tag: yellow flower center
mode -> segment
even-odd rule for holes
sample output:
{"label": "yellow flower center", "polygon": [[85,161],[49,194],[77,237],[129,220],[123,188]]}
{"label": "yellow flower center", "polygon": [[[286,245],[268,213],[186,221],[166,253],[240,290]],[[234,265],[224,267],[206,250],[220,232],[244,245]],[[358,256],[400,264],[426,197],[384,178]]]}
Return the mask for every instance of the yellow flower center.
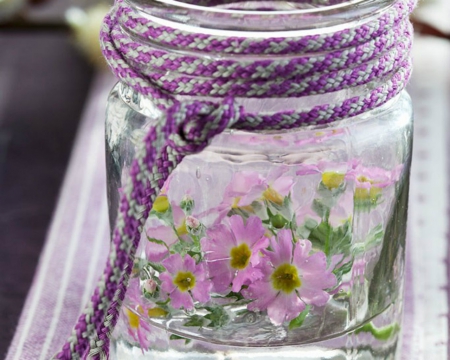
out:
{"label": "yellow flower center", "polygon": [[281,265],[277,267],[271,276],[272,285],[275,290],[279,290],[289,294],[297,288],[301,286],[301,281],[299,278],[297,268],[293,265],[287,263]]}
{"label": "yellow flower center", "polygon": [[262,194],[263,199],[264,199],[271,202],[276,204],[281,205],[283,204],[283,197],[275,190],[271,187],[269,186]]}
{"label": "yellow flower center", "polygon": [[333,189],[337,188],[343,183],[345,176],[345,174],[343,174],[335,172],[324,172],[322,175],[322,183],[329,189]]}
{"label": "yellow flower center", "polygon": [[167,211],[169,209],[170,205],[167,196],[161,195],[155,199],[152,209],[157,212],[163,213]]}
{"label": "yellow flower center", "polygon": [[139,328],[140,323],[139,318],[139,316],[130,310],[128,309],[126,309],[126,313],[128,317],[129,323],[131,328],[135,329]]}
{"label": "yellow flower center", "polygon": [[361,175],[357,177],[357,180],[360,182],[368,182],[372,184],[374,182],[365,176],[363,175]]}
{"label": "yellow flower center", "polygon": [[233,268],[240,270],[245,269],[249,263],[251,255],[251,251],[247,244],[243,243],[240,245],[232,248],[230,252],[231,258],[230,263]]}
{"label": "yellow flower center", "polygon": [[188,233],[186,225],[186,221],[184,218],[183,221],[181,225],[177,228],[176,227],[176,231],[179,236],[186,235]]}
{"label": "yellow flower center", "polygon": [[157,307],[153,308],[148,310],[148,316],[154,318],[162,318],[167,316],[168,312],[161,308]]}
{"label": "yellow flower center", "polygon": [[382,189],[377,187],[371,187],[370,189],[366,188],[361,188],[359,187],[355,189],[354,198],[357,200],[362,200],[360,201],[369,200],[375,202],[382,191]]}
{"label": "yellow flower center", "polygon": [[235,197],[231,206],[232,209],[236,209],[239,208],[239,204],[241,197]]}
{"label": "yellow flower center", "polygon": [[177,286],[180,291],[185,292],[194,288],[195,286],[196,280],[194,275],[190,272],[185,272],[179,271],[173,281],[173,283]]}

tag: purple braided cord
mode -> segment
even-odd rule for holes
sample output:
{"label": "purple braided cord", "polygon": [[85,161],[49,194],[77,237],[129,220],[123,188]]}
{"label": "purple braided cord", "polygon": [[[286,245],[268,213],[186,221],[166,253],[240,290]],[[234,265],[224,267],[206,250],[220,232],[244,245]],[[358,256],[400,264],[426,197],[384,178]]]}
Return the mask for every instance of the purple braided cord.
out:
{"label": "purple braided cord", "polygon": [[[235,38],[191,33],[158,25],[140,16],[121,1],[117,0],[115,7],[105,19],[101,35],[103,53],[114,73],[126,84],[145,96],[150,96],[157,106],[167,114],[166,123],[150,128],[132,163],[129,177],[120,200],[120,207],[108,260],[103,274],[86,310],[79,318],[69,339],[54,359],[107,359],[109,355],[109,337],[116,324],[127,287],[141,231],[156,197],[170,174],[186,155],[197,153],[206,147],[214,136],[231,127],[248,130],[275,129],[287,129],[305,125],[327,123],[366,112],[382,105],[400,93],[410,77],[411,65],[409,54],[412,38],[412,29],[408,17],[415,4],[415,0],[399,0],[387,11],[376,19],[353,28],[328,34],[291,38]],[[322,104],[303,111],[288,111],[264,114],[249,114],[235,104],[234,97],[296,97],[327,93],[357,87],[366,84],[371,90],[333,104]],[[269,60],[238,60],[230,56],[212,60],[160,49],[167,46],[171,48],[190,49],[207,53],[296,55],[287,60],[274,57]],[[198,95],[225,98],[221,103],[201,101],[179,103],[172,95]],[[149,39],[158,44],[156,48],[147,45]],[[169,75],[160,74],[169,71]]]}

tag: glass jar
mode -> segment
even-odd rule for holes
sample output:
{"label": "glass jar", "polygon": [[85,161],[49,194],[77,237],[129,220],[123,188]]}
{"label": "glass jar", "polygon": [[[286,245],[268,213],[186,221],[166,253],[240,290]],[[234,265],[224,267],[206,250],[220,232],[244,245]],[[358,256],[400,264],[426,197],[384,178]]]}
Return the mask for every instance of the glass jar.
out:
{"label": "glass jar", "polygon": [[[155,202],[145,224],[119,322],[112,336],[112,359],[119,359],[258,359],[392,359],[400,357],[398,349],[401,320],[406,222],[412,133],[412,110],[409,95],[403,91],[383,105],[361,114],[327,124],[305,126],[287,130],[255,131],[227,130],[213,139],[209,146],[200,153],[188,156],[174,169]],[[396,1],[356,1],[312,2],[218,2],[217,7],[202,7],[167,0],[153,1],[134,0],[130,3],[141,13],[193,32],[220,33],[227,36],[258,36],[276,37],[337,31],[380,16]],[[106,154],[111,228],[115,224],[120,193],[138,146],[151,126],[163,122],[166,116],[154,103],[151,97],[142,95],[123,83],[118,83],[109,95],[106,125]],[[326,99],[331,102],[344,96],[367,92],[375,85],[371,83],[331,93],[293,98],[236,98],[237,102],[250,114],[285,109],[302,110]],[[186,53],[202,58],[208,55],[184,49]],[[177,96],[180,101],[191,100],[189,96]]]}

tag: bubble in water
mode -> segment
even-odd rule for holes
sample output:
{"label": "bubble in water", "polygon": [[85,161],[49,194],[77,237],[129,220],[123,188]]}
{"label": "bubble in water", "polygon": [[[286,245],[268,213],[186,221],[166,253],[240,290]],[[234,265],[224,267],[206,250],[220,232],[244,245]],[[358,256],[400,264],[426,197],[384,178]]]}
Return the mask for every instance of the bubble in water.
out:
{"label": "bubble in water", "polygon": [[247,323],[254,323],[257,319],[257,317],[255,313],[251,312],[252,313],[247,313],[244,317],[244,321]]}
{"label": "bubble in water", "polygon": [[200,179],[201,177],[201,172],[199,167],[197,167],[196,170],[195,174],[197,179]]}
{"label": "bubble in water", "polygon": [[211,180],[210,179],[210,177],[208,176],[204,179],[207,181]]}

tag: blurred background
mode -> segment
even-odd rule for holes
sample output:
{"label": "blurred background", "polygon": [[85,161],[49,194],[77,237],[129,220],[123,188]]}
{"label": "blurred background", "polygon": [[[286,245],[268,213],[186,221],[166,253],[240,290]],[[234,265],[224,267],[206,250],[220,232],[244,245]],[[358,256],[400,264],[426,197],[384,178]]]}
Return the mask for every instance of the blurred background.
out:
{"label": "blurred background", "polygon": [[[109,1],[81,0],[0,0],[0,357],[5,354],[14,334],[23,305],[33,277],[52,216],[83,110],[88,102],[92,82],[106,71],[98,45],[98,34],[101,20],[110,5]],[[438,134],[447,134],[450,117],[450,0],[421,0],[413,18],[417,34],[414,52],[415,72],[409,90],[415,103],[417,137],[414,160],[417,180],[412,182],[411,202],[431,201],[420,208],[424,211],[410,211],[411,230],[417,234],[428,233],[426,222],[434,217],[433,210],[446,215],[448,184],[443,179],[440,185],[445,193],[424,196],[423,190],[430,172],[422,169],[420,164],[430,164],[430,150],[425,139],[429,131],[422,123],[436,120]],[[448,141],[446,137],[436,152],[444,168],[436,174],[444,179],[448,175],[447,166]],[[445,236],[448,224],[444,221],[439,236]]]}

